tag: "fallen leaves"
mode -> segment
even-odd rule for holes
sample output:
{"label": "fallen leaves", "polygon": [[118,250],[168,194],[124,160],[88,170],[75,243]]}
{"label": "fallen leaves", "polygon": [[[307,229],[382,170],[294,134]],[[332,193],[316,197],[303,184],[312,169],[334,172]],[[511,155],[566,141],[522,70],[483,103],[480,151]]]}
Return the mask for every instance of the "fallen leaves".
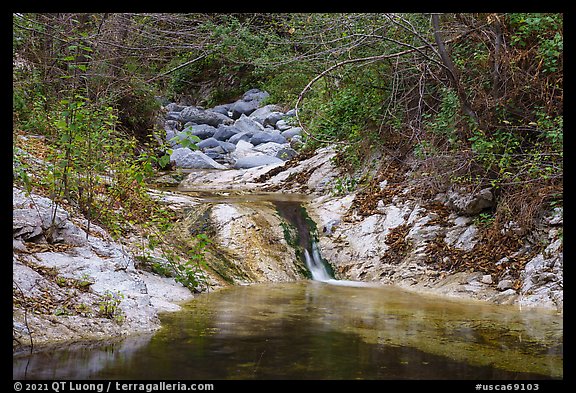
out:
{"label": "fallen leaves", "polygon": [[384,242],[390,247],[386,252],[386,261],[390,263],[396,263],[401,261],[405,257],[408,252],[410,248],[410,243],[406,239],[409,229],[408,225],[402,224],[390,230],[386,237]]}
{"label": "fallen leaves", "polygon": [[[355,212],[361,216],[366,216],[376,214],[382,214],[377,209],[378,204],[381,200],[385,205],[391,203],[393,198],[402,191],[402,184],[405,179],[404,175],[403,168],[397,161],[391,161],[379,171],[377,175],[372,178],[367,185],[360,190],[356,195],[354,200],[345,218],[347,218]],[[386,184],[383,188],[381,184],[386,180]]]}
{"label": "fallen leaves", "polygon": [[515,279],[514,289],[518,289],[520,285],[519,277],[526,263],[536,255],[536,251],[525,253],[519,252],[522,244],[519,238],[509,235],[491,236],[488,232],[484,232],[472,250],[467,251],[456,248],[446,243],[442,237],[438,237],[428,243],[426,247],[427,262],[436,266],[440,269],[451,272],[478,271],[490,275],[498,280],[508,275]]}

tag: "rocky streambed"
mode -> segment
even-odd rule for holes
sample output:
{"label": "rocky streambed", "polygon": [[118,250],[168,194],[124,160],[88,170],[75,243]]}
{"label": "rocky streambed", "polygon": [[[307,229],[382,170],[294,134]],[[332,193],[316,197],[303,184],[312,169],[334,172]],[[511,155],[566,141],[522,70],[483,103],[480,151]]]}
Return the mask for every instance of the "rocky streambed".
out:
{"label": "rocky streambed", "polygon": [[[260,106],[264,93],[253,90],[231,105],[210,110],[168,104],[166,138],[173,146],[172,159],[176,167],[186,171],[186,177],[168,189],[150,189],[150,194],[171,208],[179,210],[183,218],[176,225],[173,237],[184,244],[198,233],[206,233],[213,242],[206,255],[206,273],[212,288],[259,282],[282,282],[306,279],[307,271],[298,252],[297,231],[280,213],[274,201],[283,200],[304,208],[323,257],[330,263],[337,278],[395,285],[409,290],[498,303],[563,311],[562,209],[546,211],[533,232],[519,235],[512,220],[496,241],[484,237],[478,214],[494,206],[494,195],[489,187],[471,192],[452,187],[445,192],[423,197],[417,180],[410,175],[417,162],[398,167],[392,157],[378,156],[367,162],[365,172],[371,180],[360,188],[342,190],[346,175],[333,163],[338,151],[332,145],[304,155],[295,156],[301,130],[286,123],[291,114],[276,107]],[[13,334],[15,347],[24,348],[34,340],[35,344],[117,337],[159,329],[158,313],[180,309],[179,304],[192,298],[193,294],[173,279],[150,272],[138,260],[127,242],[116,242],[102,229],[92,223],[90,233],[86,236],[87,222],[54,205],[49,199],[13,188]],[[199,151],[177,146],[178,138],[200,137]],[[176,172],[169,172],[163,178],[171,179]],[[162,263],[162,255],[156,255],[156,261]]]}

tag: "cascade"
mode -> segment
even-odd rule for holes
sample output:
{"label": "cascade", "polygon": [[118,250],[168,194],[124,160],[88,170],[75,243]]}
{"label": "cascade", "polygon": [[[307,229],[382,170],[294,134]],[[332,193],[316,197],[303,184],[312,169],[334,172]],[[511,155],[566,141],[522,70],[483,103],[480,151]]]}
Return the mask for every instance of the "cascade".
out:
{"label": "cascade", "polygon": [[280,215],[296,229],[298,236],[298,246],[303,250],[304,262],[311,274],[313,280],[320,281],[334,281],[333,275],[330,267],[322,257],[315,236],[316,229],[313,221],[308,216],[304,207],[300,202],[284,201],[275,201],[274,203]]}
{"label": "cascade", "polygon": [[333,278],[328,271],[322,258],[316,241],[312,240],[311,243],[311,249],[312,253],[310,253],[308,249],[304,249],[305,262],[312,276],[312,280],[322,281],[326,281],[333,280]]}

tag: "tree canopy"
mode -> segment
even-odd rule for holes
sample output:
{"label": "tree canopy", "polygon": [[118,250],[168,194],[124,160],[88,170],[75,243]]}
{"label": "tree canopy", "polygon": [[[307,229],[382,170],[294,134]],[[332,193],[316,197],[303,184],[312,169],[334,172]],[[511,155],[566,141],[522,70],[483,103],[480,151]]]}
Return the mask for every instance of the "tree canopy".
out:
{"label": "tree canopy", "polygon": [[371,151],[384,151],[402,161],[412,156],[420,161],[421,179],[437,189],[455,184],[471,187],[491,186],[499,193],[498,215],[523,217],[527,225],[542,206],[562,202],[563,169],[563,14],[531,13],[455,13],[451,14],[381,13],[235,13],[223,14],[109,13],[52,13],[22,14],[13,14],[14,129],[34,131],[71,144],[73,133],[92,127],[121,137],[134,136],[139,146],[150,141],[157,130],[158,96],[174,101],[210,106],[230,100],[250,88],[259,87],[271,93],[269,101],[297,108],[298,120],[305,131],[309,149],[330,142],[341,146],[342,165],[353,171],[362,167],[362,159]]}

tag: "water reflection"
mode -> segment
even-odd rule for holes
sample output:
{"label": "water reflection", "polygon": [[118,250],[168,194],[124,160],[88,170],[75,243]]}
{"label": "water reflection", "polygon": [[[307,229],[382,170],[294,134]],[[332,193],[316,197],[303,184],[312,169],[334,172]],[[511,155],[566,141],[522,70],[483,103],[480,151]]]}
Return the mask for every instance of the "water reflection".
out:
{"label": "water reflection", "polygon": [[[312,379],[476,379],[506,379],[563,378],[562,318],[553,313],[473,302],[466,302],[413,294],[393,287],[363,287],[341,286],[311,281],[293,283],[261,284],[244,287],[233,287],[200,296],[179,312],[162,316],[164,328],[147,343],[139,344],[121,356],[119,347],[112,348],[112,355],[105,356],[99,349],[91,359],[68,353],[70,359],[76,356],[76,366],[58,364],[63,355],[54,352],[30,363],[28,377],[47,377],[50,367],[59,378],[90,378],[187,379],[273,379],[277,378]],[[14,376],[22,375],[19,363],[15,359]],[[90,369],[83,374],[75,368]]]}
{"label": "water reflection", "polygon": [[124,362],[134,356],[137,351],[149,344],[153,334],[133,335],[121,341],[111,342],[97,342],[75,343],[37,352],[33,356],[29,356],[24,352],[15,355],[13,363],[13,378],[18,379],[32,378],[37,379],[88,379],[98,375],[106,368]]}

